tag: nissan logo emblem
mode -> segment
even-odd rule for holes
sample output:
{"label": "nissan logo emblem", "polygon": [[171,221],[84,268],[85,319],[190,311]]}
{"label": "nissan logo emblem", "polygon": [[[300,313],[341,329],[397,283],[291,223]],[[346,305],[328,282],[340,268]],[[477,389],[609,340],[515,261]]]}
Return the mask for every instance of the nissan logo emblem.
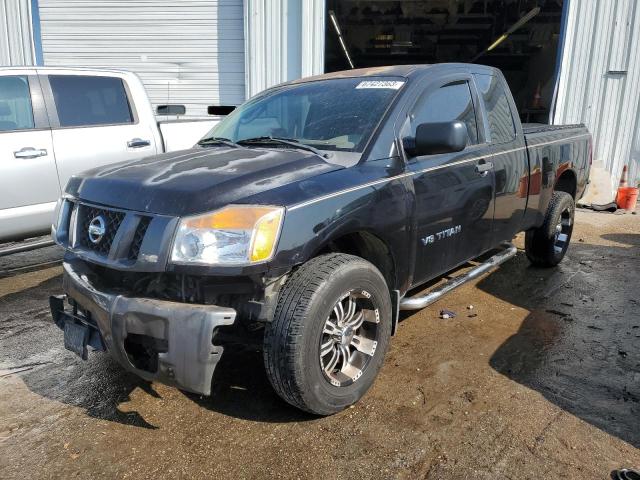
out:
{"label": "nissan logo emblem", "polygon": [[104,218],[100,214],[91,220],[88,227],[88,235],[89,239],[93,244],[97,244],[101,241],[104,236],[106,232],[106,227]]}

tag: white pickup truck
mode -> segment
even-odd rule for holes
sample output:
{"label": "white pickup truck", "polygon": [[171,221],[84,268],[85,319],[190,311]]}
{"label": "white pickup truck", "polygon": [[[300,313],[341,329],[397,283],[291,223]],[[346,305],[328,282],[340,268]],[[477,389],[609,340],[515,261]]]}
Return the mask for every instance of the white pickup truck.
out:
{"label": "white pickup truck", "polygon": [[25,239],[49,232],[56,202],[71,175],[94,167],[191,147],[217,123],[217,118],[158,121],[140,79],[134,73],[112,70],[94,70],[74,68],[19,67],[0,69],[0,243]]}

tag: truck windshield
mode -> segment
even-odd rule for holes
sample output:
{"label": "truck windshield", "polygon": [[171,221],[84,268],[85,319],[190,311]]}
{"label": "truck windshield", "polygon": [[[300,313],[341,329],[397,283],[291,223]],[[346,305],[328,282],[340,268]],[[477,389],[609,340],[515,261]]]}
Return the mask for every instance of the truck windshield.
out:
{"label": "truck windshield", "polygon": [[323,150],[362,152],[374,129],[394,97],[404,84],[404,80],[396,77],[360,77],[323,80],[274,88],[259,95],[242,105],[212,129],[203,139],[220,138],[234,142],[269,137],[287,139]]}

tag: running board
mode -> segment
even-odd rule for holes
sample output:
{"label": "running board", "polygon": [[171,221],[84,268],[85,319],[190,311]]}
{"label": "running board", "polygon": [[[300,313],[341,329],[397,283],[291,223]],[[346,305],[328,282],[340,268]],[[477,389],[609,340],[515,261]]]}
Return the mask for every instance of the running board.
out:
{"label": "running board", "polygon": [[53,240],[36,240],[38,241],[25,242],[16,244],[9,247],[0,248],[0,257],[13,254],[32,250],[48,246],[54,245]]}
{"label": "running board", "polygon": [[437,287],[425,295],[420,295],[412,297],[405,297],[400,302],[400,310],[416,310],[421,309],[433,303],[438,300],[447,293],[464,284],[479,277],[484,274],[496,268],[509,259],[516,255],[517,249],[512,243],[506,243],[500,246],[504,249],[483,263],[473,268],[466,273],[455,277],[449,280],[441,286]]}

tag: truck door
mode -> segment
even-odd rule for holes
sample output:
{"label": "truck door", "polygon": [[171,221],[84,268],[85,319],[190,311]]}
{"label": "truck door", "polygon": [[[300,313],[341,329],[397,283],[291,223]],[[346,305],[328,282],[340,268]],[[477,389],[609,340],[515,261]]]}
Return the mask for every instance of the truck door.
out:
{"label": "truck door", "polygon": [[407,159],[409,172],[413,172],[415,203],[416,260],[413,283],[417,284],[435,277],[480,254],[489,248],[493,216],[494,188],[493,170],[483,157],[486,150],[482,129],[477,113],[478,100],[470,75],[463,78],[448,79],[429,86],[418,96],[401,130],[401,138],[414,137],[417,125],[424,123],[448,122],[459,120],[466,124],[468,137],[467,146],[461,152],[420,156]]}
{"label": "truck door", "polygon": [[139,119],[125,79],[113,74],[73,74],[61,71],[60,75],[51,73],[41,79],[48,103],[53,138],[61,184],[63,188],[72,174],[107,164],[146,157],[156,153],[155,136],[152,131],[157,125],[149,125]]}
{"label": "truck door", "polygon": [[18,239],[41,233],[46,233],[51,226],[53,213],[60,191],[51,133],[47,119],[38,78],[33,70],[12,70],[0,71],[0,240]]}
{"label": "truck door", "polygon": [[486,130],[485,134],[493,152],[491,160],[494,166],[496,191],[495,210],[492,238],[492,245],[497,245],[501,242],[511,240],[521,228],[528,198],[529,173],[528,158],[524,138],[519,121],[514,119],[515,107],[509,91],[505,87],[505,81],[500,77],[492,75],[474,74],[475,80],[484,109]]}

